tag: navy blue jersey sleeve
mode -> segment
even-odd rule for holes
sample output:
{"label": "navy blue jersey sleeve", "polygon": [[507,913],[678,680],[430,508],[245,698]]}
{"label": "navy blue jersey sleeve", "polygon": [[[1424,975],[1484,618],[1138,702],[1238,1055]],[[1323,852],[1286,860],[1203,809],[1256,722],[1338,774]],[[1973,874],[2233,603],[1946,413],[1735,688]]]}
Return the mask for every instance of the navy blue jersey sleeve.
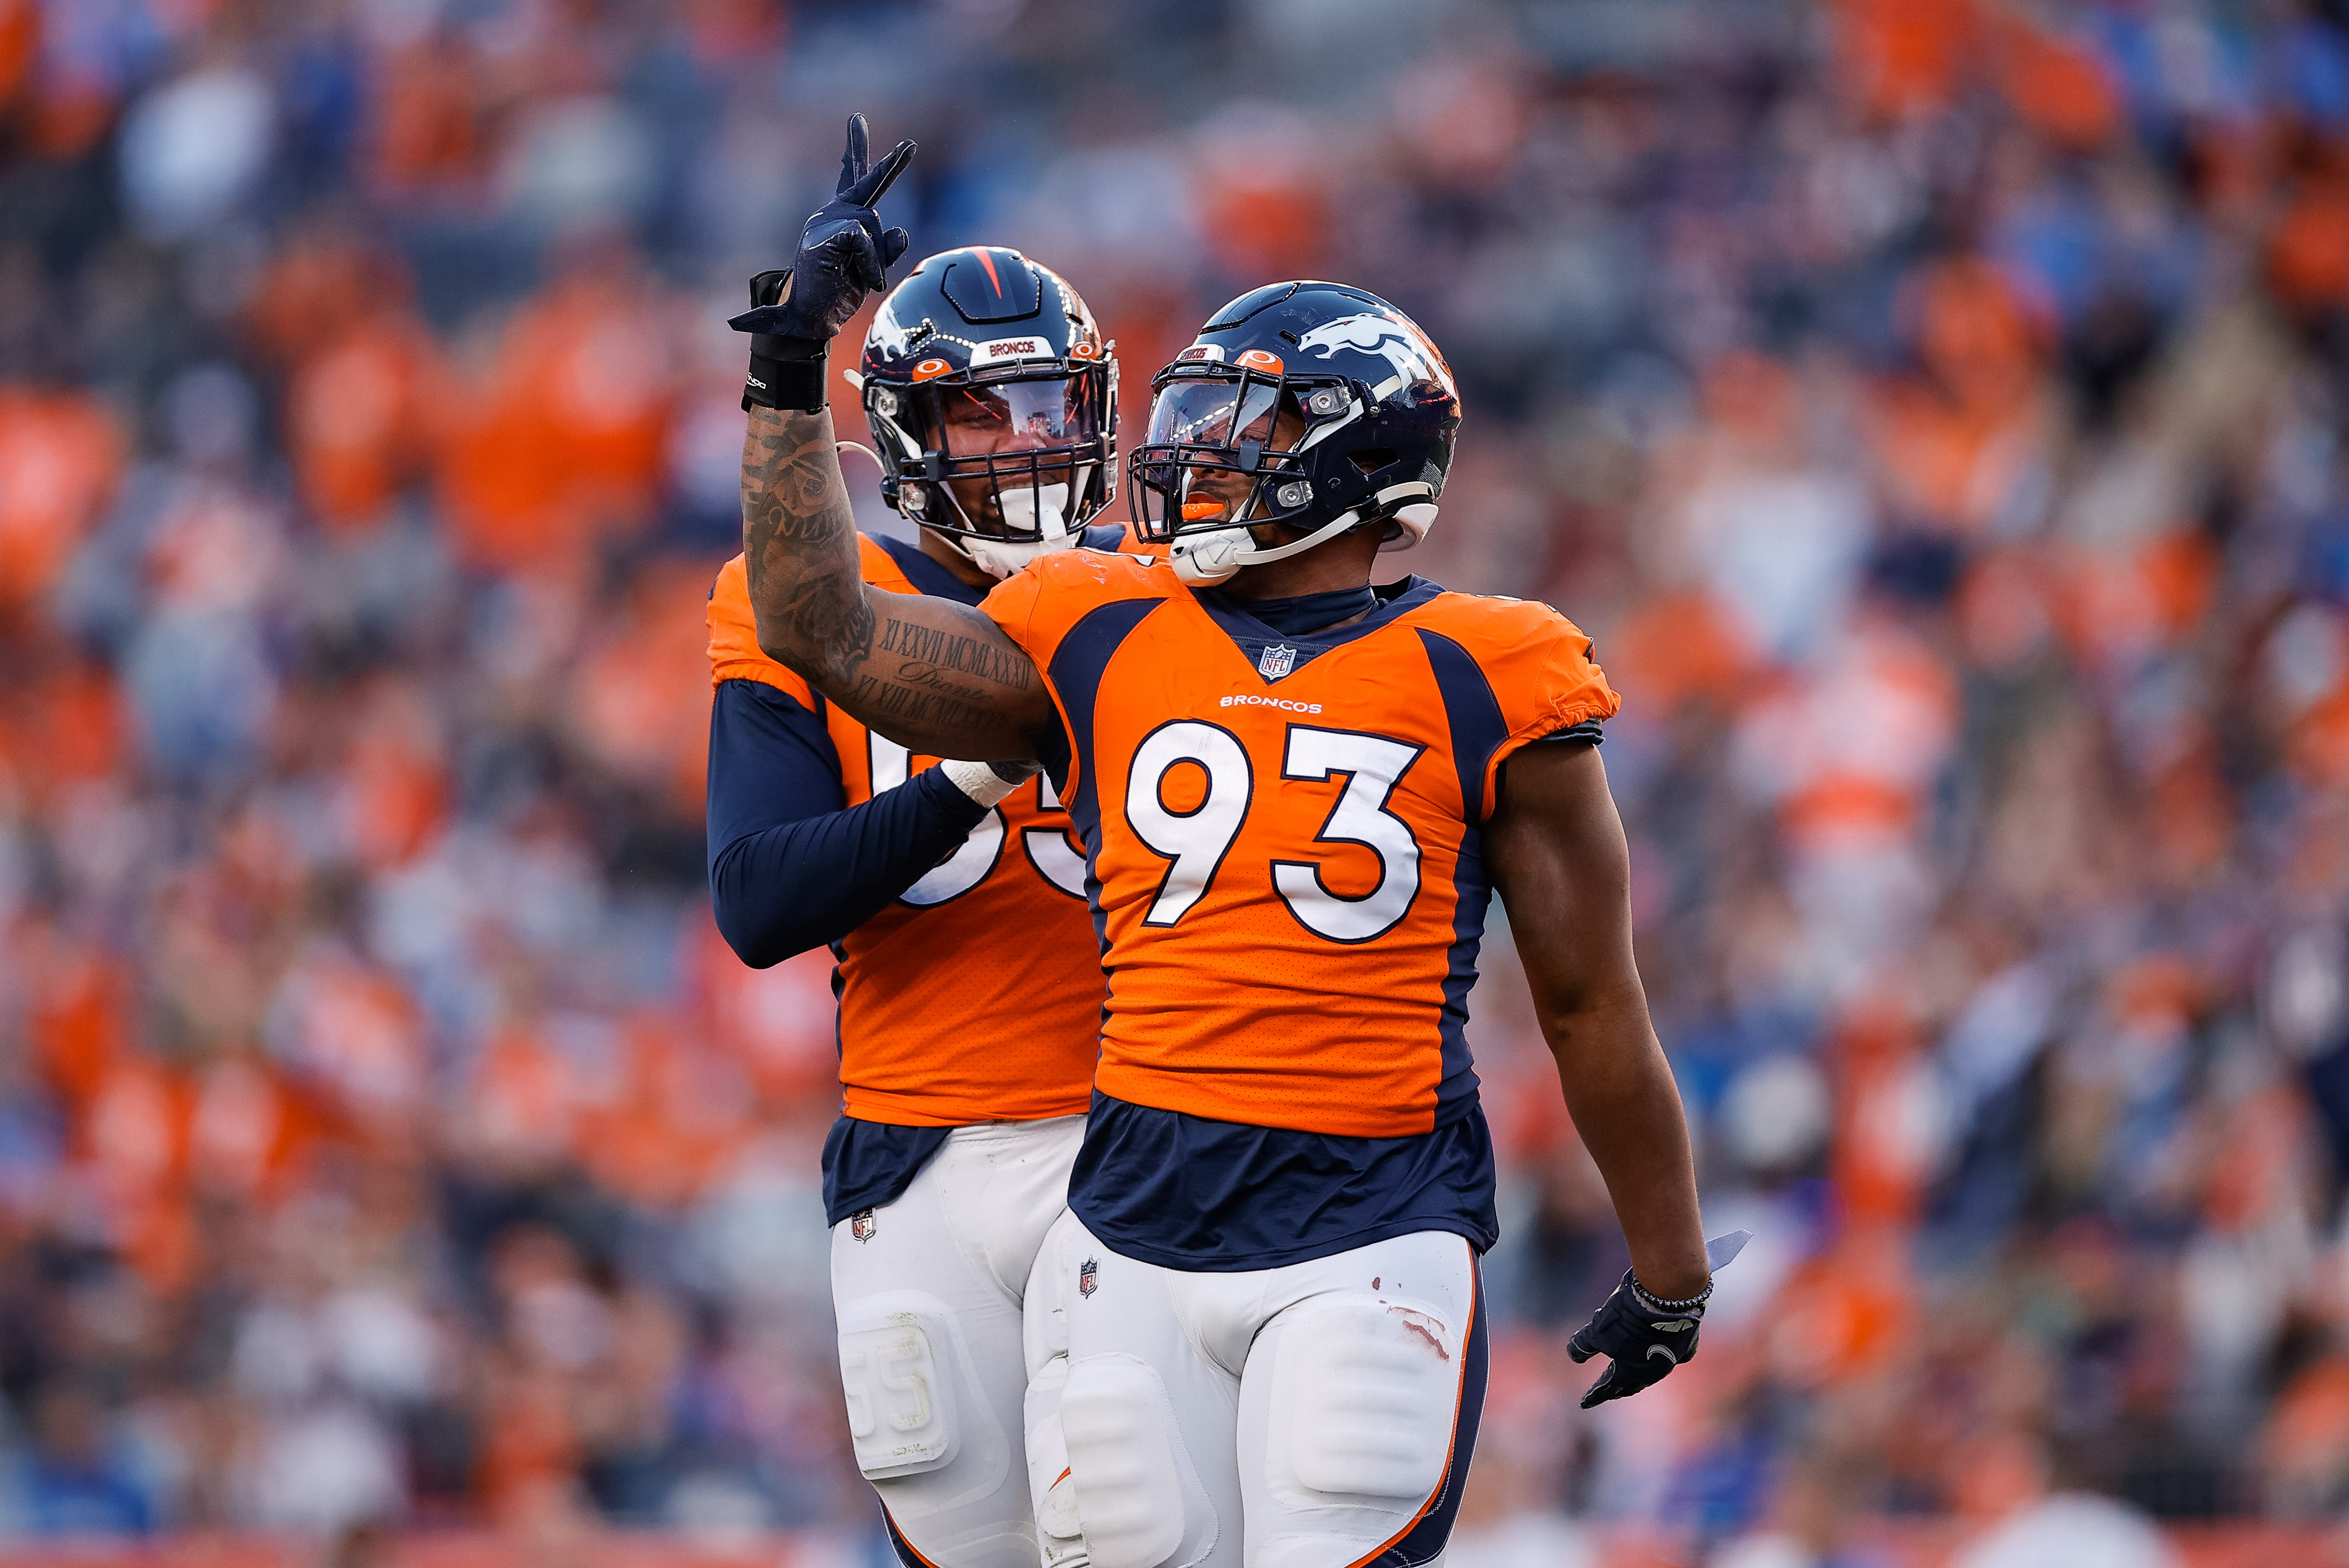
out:
{"label": "navy blue jersey sleeve", "polygon": [[710,885],[717,922],[728,943],[745,963],[760,969],[844,937],[956,850],[987,812],[933,767],[861,805],[845,807],[837,753],[822,720],[786,693],[755,680],[731,680],[719,683],[711,712],[707,817]]}

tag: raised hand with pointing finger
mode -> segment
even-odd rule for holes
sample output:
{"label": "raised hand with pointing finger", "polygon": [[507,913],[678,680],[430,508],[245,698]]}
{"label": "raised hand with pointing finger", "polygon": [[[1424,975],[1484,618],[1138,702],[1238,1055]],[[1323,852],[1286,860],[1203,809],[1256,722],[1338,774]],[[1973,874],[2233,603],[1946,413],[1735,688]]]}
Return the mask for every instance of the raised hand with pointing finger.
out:
{"label": "raised hand with pointing finger", "polygon": [[869,165],[867,122],[862,113],[850,116],[835,197],[807,219],[791,267],[760,273],[750,283],[752,309],[729,321],[733,329],[752,334],[751,358],[742,404],[814,411],[823,408],[825,347],[860,306],[867,294],[886,287],[886,270],[906,250],[910,238],[904,228],[882,228],[876,203],[914,157],[916,142],[902,140],[877,165]]}

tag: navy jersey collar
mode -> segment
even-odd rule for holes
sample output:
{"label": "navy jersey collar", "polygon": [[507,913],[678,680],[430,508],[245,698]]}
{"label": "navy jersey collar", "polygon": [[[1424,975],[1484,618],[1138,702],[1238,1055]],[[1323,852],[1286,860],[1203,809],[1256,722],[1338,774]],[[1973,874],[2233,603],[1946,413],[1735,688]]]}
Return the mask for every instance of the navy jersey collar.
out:
{"label": "navy jersey collar", "polygon": [[[1332,630],[1286,637],[1248,612],[1242,602],[1213,588],[1194,588],[1191,597],[1243,651],[1269,685],[1323,653],[1372,633],[1444,592],[1441,586],[1414,576],[1392,584],[1373,587],[1379,606],[1361,619]],[[1267,661],[1264,651],[1276,647],[1292,649],[1292,659]]]}
{"label": "navy jersey collar", "polygon": [[916,542],[875,535],[875,543],[889,555],[916,590],[926,596],[945,597],[965,605],[977,606],[986,597],[986,591],[965,583],[944,566],[922,552]]}
{"label": "navy jersey collar", "polygon": [[[941,564],[920,550],[918,543],[876,535],[874,540],[887,553],[920,593],[974,606],[982,602],[988,591],[968,586]],[[1123,539],[1123,528],[1112,524],[1086,528],[1081,535],[1081,547],[1113,553]]]}

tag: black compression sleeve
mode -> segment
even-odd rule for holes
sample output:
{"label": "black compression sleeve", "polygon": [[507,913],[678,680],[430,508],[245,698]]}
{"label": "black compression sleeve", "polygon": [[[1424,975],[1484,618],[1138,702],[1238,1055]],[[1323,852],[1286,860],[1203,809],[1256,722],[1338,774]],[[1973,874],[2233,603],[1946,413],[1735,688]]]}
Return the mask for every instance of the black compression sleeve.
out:
{"label": "black compression sleeve", "polygon": [[859,806],[844,807],[837,753],[821,719],[788,695],[756,680],[732,680],[719,684],[711,713],[707,822],[711,895],[719,931],[744,962],[759,969],[844,937],[955,851],[987,812],[933,767]]}

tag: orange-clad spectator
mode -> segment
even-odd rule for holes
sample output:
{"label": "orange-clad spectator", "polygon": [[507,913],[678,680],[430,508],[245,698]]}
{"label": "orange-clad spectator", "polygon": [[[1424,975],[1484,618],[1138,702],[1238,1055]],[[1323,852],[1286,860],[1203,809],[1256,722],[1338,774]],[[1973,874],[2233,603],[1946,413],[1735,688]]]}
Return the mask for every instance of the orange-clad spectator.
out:
{"label": "orange-clad spectator", "polygon": [[2286,1516],[2306,1518],[2333,1516],[2349,1498],[2349,1353],[2335,1350],[2299,1373],[2281,1394],[2259,1439],[2260,1455],[2271,1480],[2270,1506]]}
{"label": "orange-clad spectator", "polygon": [[2292,724],[2288,740],[2288,757],[2293,773],[2309,787],[2332,792],[2349,790],[2349,682],[2344,682],[2340,689],[2302,713]]}
{"label": "orange-clad spectator", "polygon": [[2235,805],[2220,768],[2217,743],[2206,728],[2193,725],[2180,738],[2180,756],[2153,782],[2148,807],[2149,834],[2158,867],[2170,887],[2189,888],[2225,868],[2238,823]]}
{"label": "orange-clad spectator", "polygon": [[102,1091],[109,1070],[129,1047],[136,990],[134,971],[127,964],[71,941],[51,929],[36,927],[22,931],[14,944],[24,973],[34,978],[26,1020],[35,1057],[45,1077],[76,1116],[81,1115]]}
{"label": "orange-clad spectator", "polygon": [[2323,1158],[2315,1143],[2305,1100],[2287,1086],[2277,1085],[2250,1096],[2218,1114],[2202,1204],[2202,1218],[2213,1235],[2230,1237],[2252,1236],[2301,1218],[2313,1175]]}
{"label": "orange-clad spectator", "polygon": [[2216,550],[2206,537],[2181,527],[2130,547],[2074,553],[2063,574],[2057,604],[2060,619],[2076,652],[2092,661],[2128,658],[2175,644],[2192,634],[2211,604],[2220,564]]}
{"label": "orange-clad spectator", "polygon": [[16,784],[45,802],[53,801],[60,791],[117,774],[126,759],[127,728],[119,684],[106,667],[77,658],[18,686],[8,712],[0,713],[0,753]]}
{"label": "orange-clad spectator", "polygon": [[50,589],[73,550],[112,496],[123,458],[122,441],[111,413],[95,397],[80,392],[44,390],[19,385],[0,385],[0,612],[13,612]]}
{"label": "orange-clad spectator", "polygon": [[827,1108],[837,1104],[837,1006],[832,989],[833,961],[829,950],[813,950],[765,970],[750,970],[734,956],[711,920],[702,920],[688,951],[696,992],[709,1039],[747,1069],[764,1099],[774,1105]]}
{"label": "orange-clad spectator", "polygon": [[1997,517],[2039,454],[2044,412],[2036,379],[2045,347],[2044,312],[2023,300],[2013,280],[1980,257],[1962,257],[1921,267],[1903,285],[1902,302],[1928,380],[1894,380],[1879,388],[1875,398],[1875,438],[1879,467],[1896,511],[1952,532],[1980,532]]}
{"label": "orange-clad spectator", "polygon": [[1606,650],[1611,684],[1661,713],[1692,701],[1704,701],[1733,711],[1746,691],[1746,677],[1755,659],[1748,639],[1709,594],[1692,590],[1644,598],[1608,639]]}
{"label": "orange-clad spectator", "polygon": [[1984,258],[1965,255],[1923,267],[1909,282],[1919,353],[1925,366],[1948,390],[1968,406],[1985,409],[2008,402],[2028,392],[2048,341],[2044,303],[2025,300],[2013,279]]}
{"label": "orange-clad spectator", "polygon": [[1999,84],[2019,115],[2058,147],[2075,151],[2090,151],[2110,140],[2120,125],[2120,105],[2116,84],[2105,62],[2078,42],[2044,31],[2017,16],[2005,18],[1995,47]]}
{"label": "orange-clad spectator", "polygon": [[101,1071],[77,1134],[82,1149],[110,1192],[133,1197],[147,1195],[178,1176],[185,1167],[189,1104],[187,1085],[147,1055],[127,1054],[114,1058]]}
{"label": "orange-clad spectator", "polygon": [[1848,1223],[1864,1227],[1909,1224],[1915,1220],[1924,1186],[1936,1170],[1943,1137],[1941,1101],[1930,1063],[1918,1048],[1911,1025],[1892,1006],[1878,1003],[1859,1005],[1836,1032],[1837,1104],[1831,1169],[1843,1215]]}
{"label": "orange-clad spectator", "polygon": [[1913,1324],[1915,1310],[1907,1260],[1908,1238],[1900,1233],[1872,1230],[1855,1232],[1830,1251],[1797,1268],[1782,1293],[1768,1329],[1771,1363],[1778,1376],[1796,1387],[1819,1389],[1886,1371],[1901,1353]]}
{"label": "orange-clad spectator", "polygon": [[1262,104],[1232,107],[1205,128],[1192,166],[1202,231],[1211,254],[1236,276],[1313,276],[1327,237],[1328,214],[1323,182],[1327,164],[1319,145],[1320,132],[1309,119],[1290,110]]}
{"label": "orange-clad spectator", "polygon": [[1741,724],[1739,743],[1749,788],[1779,803],[1785,820],[1797,836],[1831,840],[1846,828],[1867,832],[1904,829],[1914,819],[1920,795],[1931,782],[1957,735],[1958,695],[1949,669],[1915,633],[1887,617],[1864,621],[1835,645],[1815,670],[1752,705]]}
{"label": "orange-clad spectator", "polygon": [[12,108],[27,85],[30,70],[37,57],[41,39],[41,9],[38,0],[0,0],[0,110]]}
{"label": "orange-clad spectator", "polygon": [[680,559],[653,562],[638,569],[619,614],[599,628],[586,653],[573,666],[564,709],[585,748],[614,774],[658,794],[688,820],[701,808],[708,754],[708,669],[700,639],[707,582],[715,569],[709,561]]}
{"label": "orange-clad spectator", "polygon": [[2005,672],[2021,668],[2048,647],[2056,623],[2049,567],[2033,553],[2018,547],[1989,550],[1975,558],[1959,586],[1954,607],[1960,642],[1969,659],[1982,669]]}
{"label": "orange-clad spectator", "polygon": [[254,346],[278,364],[291,366],[387,312],[402,317],[409,307],[414,286],[404,265],[395,256],[351,239],[336,223],[321,220],[292,235],[260,278],[241,318]]}
{"label": "orange-clad spectator", "polygon": [[514,1521],[550,1509],[566,1511],[577,1506],[572,1496],[581,1450],[570,1411],[572,1391],[568,1381],[549,1368],[502,1365],[488,1377],[481,1392],[487,1430],[481,1449],[477,1481],[488,1516],[501,1522]]}
{"label": "orange-clad spectator", "polygon": [[597,271],[580,269],[555,283],[507,323],[489,379],[454,423],[441,467],[442,492],[459,545],[476,564],[507,570],[551,556],[591,553],[600,538],[640,528],[657,495],[676,373],[666,298],[607,254]]}
{"label": "orange-clad spectator", "polygon": [[1506,176],[1525,137],[1527,113],[1523,81],[1504,58],[1436,59],[1404,72],[1395,82],[1393,112],[1398,153],[1423,165],[1430,178],[1444,183],[1485,184]]}
{"label": "orange-clad spectator", "polygon": [[571,1064],[534,1030],[509,1024],[483,1048],[455,1119],[461,1144],[496,1169],[524,1173],[543,1170],[576,1153],[581,1086]]}
{"label": "orange-clad spectator", "polygon": [[397,197],[463,188],[482,176],[488,149],[483,133],[484,95],[478,59],[461,36],[436,33],[397,52],[387,61],[372,134],[372,174],[386,194]]}
{"label": "orange-clad spectator", "polygon": [[1841,0],[1834,8],[1840,81],[1847,83],[1870,115],[1898,119],[1940,108],[1955,98],[1976,62],[1982,24],[1975,0]]}
{"label": "orange-clad spectator", "polygon": [[348,530],[372,524],[397,495],[425,472],[439,418],[448,400],[447,373],[436,344],[416,321],[384,312],[321,344],[303,359],[288,384],[285,420],[288,445],[302,498],[314,516],[333,530]]}
{"label": "orange-clad spectator", "polygon": [[269,1064],[248,1051],[222,1054],[194,1072],[189,1112],[188,1157],[191,1181],[198,1191],[250,1200],[284,1188],[296,1168],[305,1147],[318,1130],[314,1120]]}
{"label": "orange-clad spectator", "polygon": [[362,867],[378,871],[406,865],[429,845],[444,822],[448,807],[446,746],[440,718],[425,693],[409,681],[386,676],[350,694],[353,727],[342,764],[337,803],[341,826],[352,856]]}
{"label": "orange-clad spectator", "polygon": [[2038,455],[2038,421],[2028,400],[2019,405],[1970,405],[1955,402],[1938,388],[1919,381],[1899,380],[1882,383],[1875,392],[1872,421],[1879,473],[1894,510],[1901,516],[1947,532],[1977,535],[1988,530]]}
{"label": "orange-clad spectator", "polygon": [[690,36],[697,56],[707,61],[729,61],[749,57],[780,43],[787,13],[780,0],[688,0],[682,8],[688,19]]}
{"label": "orange-clad spectator", "polygon": [[691,1048],[669,1020],[641,1014],[624,1024],[620,1039],[625,1060],[617,1090],[583,1117],[582,1147],[588,1168],[610,1189],[648,1207],[674,1207],[692,1201],[739,1146],[747,1129],[751,1090],[740,1065],[712,1052]]}
{"label": "orange-clad spectator", "polygon": [[414,1002],[394,978],[338,950],[322,945],[305,954],[289,969],[272,1001],[267,1028],[272,1048],[281,1060],[327,1096],[348,1122],[388,1145],[414,1131],[430,1089],[429,1041]]}
{"label": "orange-clad spectator", "polygon": [[2271,236],[2267,266],[2275,289],[2285,304],[2300,311],[2312,312],[2349,303],[2349,178],[2314,178],[2306,182],[2286,206]]}

